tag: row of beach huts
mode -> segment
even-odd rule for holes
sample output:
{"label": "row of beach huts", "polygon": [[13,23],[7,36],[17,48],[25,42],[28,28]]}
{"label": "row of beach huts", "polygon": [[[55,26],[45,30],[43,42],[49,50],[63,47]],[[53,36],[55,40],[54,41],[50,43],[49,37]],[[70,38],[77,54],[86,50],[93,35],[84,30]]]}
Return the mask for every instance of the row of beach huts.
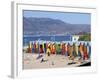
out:
{"label": "row of beach huts", "polygon": [[39,40],[41,41],[36,40],[38,41],[30,41],[27,45],[23,47],[23,51],[24,53],[35,54],[44,55],[42,54],[50,56],[52,54],[63,55],[71,57],[78,57],[78,56],[86,60],[91,58],[91,42],[89,41],[79,41],[75,42],[71,41],[64,41],[60,42],[54,41],[47,41]]}

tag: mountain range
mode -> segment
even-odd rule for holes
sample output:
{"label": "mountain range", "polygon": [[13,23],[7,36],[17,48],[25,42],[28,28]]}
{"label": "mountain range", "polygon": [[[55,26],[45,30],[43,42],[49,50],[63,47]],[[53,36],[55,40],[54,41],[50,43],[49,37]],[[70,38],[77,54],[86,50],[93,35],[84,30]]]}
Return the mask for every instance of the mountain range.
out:
{"label": "mountain range", "polygon": [[61,20],[57,19],[47,18],[43,18],[29,17],[23,17],[23,25],[24,35],[60,35],[73,34],[77,34],[81,32],[84,33],[90,33],[91,29],[91,25],[89,24],[79,24],[81,23],[77,24],[73,24],[67,23]]}

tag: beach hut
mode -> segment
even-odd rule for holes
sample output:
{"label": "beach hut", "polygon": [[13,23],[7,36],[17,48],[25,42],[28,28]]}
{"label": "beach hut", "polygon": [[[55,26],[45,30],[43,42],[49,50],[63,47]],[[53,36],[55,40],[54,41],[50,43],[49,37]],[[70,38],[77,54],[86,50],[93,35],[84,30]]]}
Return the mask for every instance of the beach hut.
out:
{"label": "beach hut", "polygon": [[70,59],[73,59],[74,55],[73,57],[73,46],[71,44],[69,52]]}
{"label": "beach hut", "polygon": [[39,51],[39,41],[36,41],[35,45],[36,43],[36,53],[40,52]]}
{"label": "beach hut", "polygon": [[46,40],[46,51],[48,47],[48,42]]}
{"label": "beach hut", "polygon": [[43,54],[44,52],[44,41],[42,41],[42,42]]}
{"label": "beach hut", "polygon": [[78,57],[81,57],[80,49],[80,45],[78,45]]}
{"label": "beach hut", "polygon": [[48,47],[46,52],[49,57],[51,52],[50,51],[50,46]]}
{"label": "beach hut", "polygon": [[51,53],[50,44],[50,42],[47,47],[46,53],[49,57]]}
{"label": "beach hut", "polygon": [[32,54],[34,54],[34,40],[32,43]]}
{"label": "beach hut", "polygon": [[36,40],[33,45],[34,51],[35,54],[36,52]]}
{"label": "beach hut", "polygon": [[88,41],[87,46],[87,50],[88,58],[91,58],[91,46]]}
{"label": "beach hut", "polygon": [[53,49],[53,46],[51,42],[49,42],[48,47],[50,47],[50,53],[53,54],[52,47]]}
{"label": "beach hut", "polygon": [[40,49],[40,53],[44,53],[43,49],[43,45],[41,44],[39,45]]}
{"label": "beach hut", "polygon": [[70,54],[70,44],[68,42],[67,47],[67,51],[69,57]]}
{"label": "beach hut", "polygon": [[65,44],[64,42],[62,45],[62,55],[65,55],[66,51]]}
{"label": "beach hut", "polygon": [[76,41],[75,45],[75,48],[77,56],[79,55],[78,52],[78,43]]}
{"label": "beach hut", "polygon": [[84,59],[83,47],[82,43],[80,43],[79,47],[80,55],[81,53],[81,58]]}
{"label": "beach hut", "polygon": [[66,56],[68,56],[68,51],[67,42],[65,45],[65,52],[66,50],[65,55]]}
{"label": "beach hut", "polygon": [[40,54],[44,53],[43,48],[43,42],[40,40],[38,40],[37,43],[38,44],[37,47],[37,52]]}
{"label": "beach hut", "polygon": [[73,56],[76,57],[78,53],[78,50],[76,49],[78,49],[75,42],[74,44],[73,42]]}
{"label": "beach hut", "polygon": [[32,53],[32,42],[30,41],[29,43],[28,52],[31,53]]}
{"label": "beach hut", "polygon": [[56,47],[54,42],[52,45],[52,54],[56,54]]}
{"label": "beach hut", "polygon": [[84,59],[87,60],[88,58],[87,49],[87,47],[84,42],[83,47]]}
{"label": "beach hut", "polygon": [[56,43],[56,54],[61,54],[61,44],[60,43]]}
{"label": "beach hut", "polygon": [[46,55],[47,46],[46,48],[47,43],[45,41],[44,46],[44,52]]}
{"label": "beach hut", "polygon": [[71,60],[73,57],[73,44],[72,43],[68,43],[67,48],[68,55],[70,58]]}

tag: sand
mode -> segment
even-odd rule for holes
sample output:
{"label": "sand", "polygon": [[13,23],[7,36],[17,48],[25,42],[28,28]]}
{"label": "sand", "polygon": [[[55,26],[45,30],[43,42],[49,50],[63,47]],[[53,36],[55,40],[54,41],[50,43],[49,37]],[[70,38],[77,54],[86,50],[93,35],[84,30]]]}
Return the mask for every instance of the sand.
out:
{"label": "sand", "polygon": [[[80,57],[76,57],[75,60],[69,60],[69,58],[63,55],[54,55],[46,56],[48,55],[43,55],[43,57],[42,57],[38,59],[37,60],[38,54],[26,53],[24,53],[23,58],[23,69],[34,69],[49,68],[55,68],[70,67],[77,67],[82,64],[84,64],[88,62],[90,62],[90,60],[87,60],[82,63],[78,60],[79,58]],[[71,65],[67,64],[72,62],[76,62],[73,64],[69,64]],[[45,59],[42,61],[40,60]]]}

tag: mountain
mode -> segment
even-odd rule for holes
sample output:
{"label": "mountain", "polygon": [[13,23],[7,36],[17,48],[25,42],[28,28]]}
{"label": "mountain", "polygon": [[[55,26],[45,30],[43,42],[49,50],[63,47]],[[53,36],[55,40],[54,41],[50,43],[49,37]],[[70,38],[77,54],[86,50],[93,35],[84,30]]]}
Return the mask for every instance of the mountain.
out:
{"label": "mountain", "polygon": [[23,18],[23,25],[24,35],[59,35],[74,34],[78,34],[79,32],[90,33],[91,29],[90,30],[90,25],[88,24],[73,24],[67,23],[61,20],[48,18],[43,18],[29,17],[28,18],[24,17]]}

